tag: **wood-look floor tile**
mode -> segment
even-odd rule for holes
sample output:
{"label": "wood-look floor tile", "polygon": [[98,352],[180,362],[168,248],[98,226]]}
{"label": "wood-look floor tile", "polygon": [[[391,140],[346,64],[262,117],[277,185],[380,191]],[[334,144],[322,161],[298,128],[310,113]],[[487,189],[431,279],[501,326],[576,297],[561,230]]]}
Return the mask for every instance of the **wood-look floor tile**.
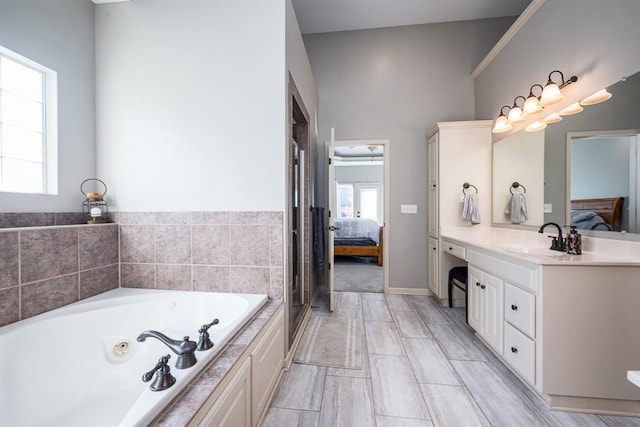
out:
{"label": "wood-look floor tile", "polygon": [[328,376],[326,378],[320,414],[319,426],[326,427],[336,426],[367,427],[374,425],[374,416],[372,400],[370,379]]}
{"label": "wood-look floor tile", "polygon": [[438,324],[434,324],[429,327],[434,336],[443,347],[449,359],[458,360],[469,360],[484,361],[486,360],[476,344],[477,338],[468,336],[460,332],[460,327],[455,325]]}
{"label": "wood-look floor tile", "polygon": [[292,363],[290,368],[283,376],[277,390],[272,403],[272,407],[315,411],[320,411],[321,401],[326,372],[326,368],[318,366]]}
{"label": "wood-look floor tile", "polygon": [[408,296],[402,295],[390,294],[386,296],[386,300],[391,310],[398,311],[415,311],[414,307],[411,303]]}
{"label": "wood-look floor tile", "polygon": [[610,427],[640,427],[640,417],[634,417],[612,416],[600,416]]}
{"label": "wood-look floor tile", "polygon": [[458,426],[472,427],[476,426],[489,427],[490,425],[488,421],[474,400],[464,386],[457,386],[433,384],[420,384],[421,389],[430,414],[435,424],[439,427],[460,427]]}
{"label": "wood-look floor tile", "polygon": [[435,301],[432,297],[420,296],[412,296],[411,300],[417,312],[427,325],[436,324],[451,324],[452,322],[444,312],[442,307],[439,302]]}
{"label": "wood-look floor tile", "polygon": [[461,383],[453,367],[449,361],[445,356],[437,342],[432,339],[403,338],[402,341],[412,368],[418,382],[423,383],[454,385],[460,385]]}
{"label": "wood-look floor tile", "polygon": [[281,408],[271,407],[268,411],[261,425],[263,427],[314,427],[318,426],[319,412],[297,410]]}
{"label": "wood-look floor tile", "polygon": [[372,322],[366,321],[365,325],[367,348],[368,353],[373,354],[400,355],[404,355],[404,352],[401,340],[393,322]]}
{"label": "wood-look floor tile", "polygon": [[401,337],[420,338],[433,338],[432,333],[415,311],[392,311],[391,312],[399,333]]}
{"label": "wood-look floor tile", "polygon": [[378,300],[364,299],[362,302],[363,313],[363,317],[365,321],[387,322],[391,322],[392,318],[389,310],[384,300]]}
{"label": "wood-look floor tile", "polygon": [[[572,413],[573,412],[553,411],[549,410],[551,421],[547,421],[552,425],[562,427],[609,427],[600,417],[594,414]],[[626,427],[636,427],[640,426],[640,417],[637,424],[631,424]],[[622,427],[624,424],[613,424],[618,427]]]}
{"label": "wood-look floor tile", "polygon": [[376,416],[376,427],[433,427],[433,423],[428,420],[421,420],[415,419],[394,417],[380,416]]}
{"label": "wood-look floor tile", "polygon": [[373,355],[369,355],[374,406],[376,415],[382,415],[395,417],[421,419],[430,419],[425,403],[406,356]]}
{"label": "wood-look floor tile", "polygon": [[380,301],[381,300],[385,300],[385,294],[381,293],[367,292],[362,292],[364,293],[360,293],[360,294],[362,301],[367,300],[376,300]]}
{"label": "wood-look floor tile", "polygon": [[451,362],[478,404],[492,425],[503,426],[549,426],[532,408],[530,404],[525,401],[515,389],[502,379],[500,375],[485,362],[471,361],[455,361]]}
{"label": "wood-look floor tile", "polygon": [[360,295],[356,292],[335,292],[336,302],[336,306],[341,309],[361,309]]}

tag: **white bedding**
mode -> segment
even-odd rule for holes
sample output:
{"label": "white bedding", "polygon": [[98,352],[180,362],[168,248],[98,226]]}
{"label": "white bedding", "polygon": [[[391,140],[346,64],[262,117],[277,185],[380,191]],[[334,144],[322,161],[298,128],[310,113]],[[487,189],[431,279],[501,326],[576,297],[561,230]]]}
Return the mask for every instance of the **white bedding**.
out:
{"label": "white bedding", "polygon": [[379,239],[380,225],[374,219],[361,218],[356,219],[343,219],[335,221],[334,226],[338,228],[335,232],[334,237],[339,239],[360,238],[368,238],[379,244]]}

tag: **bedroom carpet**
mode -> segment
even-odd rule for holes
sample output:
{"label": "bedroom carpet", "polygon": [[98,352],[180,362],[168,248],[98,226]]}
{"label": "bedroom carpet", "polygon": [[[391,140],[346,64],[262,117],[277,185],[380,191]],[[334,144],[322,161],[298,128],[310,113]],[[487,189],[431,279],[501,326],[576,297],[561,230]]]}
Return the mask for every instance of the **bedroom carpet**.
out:
{"label": "bedroom carpet", "polygon": [[334,266],[335,270],[334,281],[334,290],[344,292],[383,292],[383,268],[370,260],[357,257],[340,257],[335,260]]}
{"label": "bedroom carpet", "polygon": [[302,337],[294,358],[295,362],[312,365],[351,369],[362,369],[363,360],[362,337],[362,325],[360,319],[335,318],[330,316],[312,315]]}

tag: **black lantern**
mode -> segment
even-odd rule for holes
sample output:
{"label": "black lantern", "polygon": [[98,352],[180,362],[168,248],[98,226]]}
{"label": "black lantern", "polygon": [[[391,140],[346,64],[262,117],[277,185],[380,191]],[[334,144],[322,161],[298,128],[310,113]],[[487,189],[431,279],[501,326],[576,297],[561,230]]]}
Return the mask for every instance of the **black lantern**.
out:
{"label": "black lantern", "polygon": [[[107,187],[104,182],[96,178],[91,178],[83,181],[81,185],[81,191],[85,197],[85,199],[82,204],[82,209],[88,224],[99,224],[107,222],[107,217],[108,207],[104,197],[107,191]],[[104,188],[104,192],[90,192],[88,193],[84,191],[83,186],[90,181],[98,181]]]}

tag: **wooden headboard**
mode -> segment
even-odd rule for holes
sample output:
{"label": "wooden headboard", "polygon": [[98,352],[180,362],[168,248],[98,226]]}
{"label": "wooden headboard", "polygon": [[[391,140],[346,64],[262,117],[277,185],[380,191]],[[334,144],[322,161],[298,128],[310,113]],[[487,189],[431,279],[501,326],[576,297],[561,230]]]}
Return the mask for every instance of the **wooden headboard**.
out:
{"label": "wooden headboard", "polygon": [[571,200],[571,211],[590,211],[594,212],[600,216],[611,226],[613,230],[620,230],[621,226],[621,218],[623,201],[623,197],[614,197],[612,198],[581,199],[579,200]]}

